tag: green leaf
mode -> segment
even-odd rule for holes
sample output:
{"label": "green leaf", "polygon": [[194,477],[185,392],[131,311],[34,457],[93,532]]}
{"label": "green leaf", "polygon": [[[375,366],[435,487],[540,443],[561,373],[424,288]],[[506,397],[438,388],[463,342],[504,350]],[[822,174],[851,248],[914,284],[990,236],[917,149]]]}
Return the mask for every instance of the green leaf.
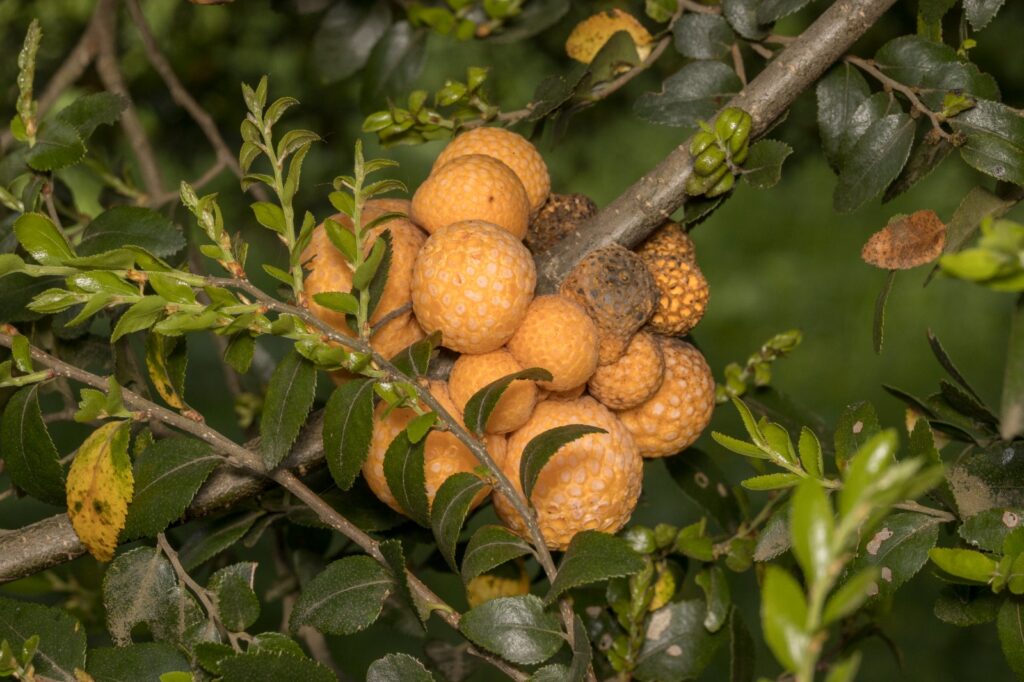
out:
{"label": "green leaf", "polygon": [[296,602],[289,621],[291,630],[296,631],[303,625],[311,625],[326,634],[342,635],[357,632],[371,625],[380,615],[384,600],[393,586],[393,582],[387,571],[373,559],[367,556],[350,556],[333,562],[307,584]]}
{"label": "green leaf", "polygon": [[905,512],[889,515],[873,535],[864,538],[857,557],[851,565],[851,569],[859,571],[872,565],[878,569],[877,592],[882,598],[889,596],[914,576],[928,560],[928,551],[934,547],[937,540],[940,522],[938,518],[922,514]]}
{"label": "green leaf", "polygon": [[34,277],[19,273],[14,273],[4,277],[0,286],[0,321],[7,322],[27,321],[36,319],[40,316],[32,311],[27,307],[35,297],[52,287],[59,285],[60,279],[52,277]]}
{"label": "green leaf", "polygon": [[973,550],[935,547],[929,551],[929,557],[941,570],[950,575],[974,583],[988,584],[997,570],[998,562],[987,555]]}
{"label": "green leaf", "polygon": [[111,333],[111,343],[115,342],[123,336],[149,328],[156,324],[163,314],[167,301],[159,296],[144,296],[125,311],[118,320]]}
{"label": "green leaf", "polygon": [[313,37],[312,54],[316,70],[324,83],[331,83],[350,77],[364,67],[374,47],[391,25],[392,17],[389,5],[377,3],[366,5],[353,2],[341,2],[333,5],[323,16]]}
{"label": "green leaf", "polygon": [[724,529],[736,528],[740,519],[739,505],[732,489],[732,485],[712,458],[704,452],[691,447],[688,449],[685,457],[671,457],[664,460],[670,475],[686,496],[713,516]]}
{"label": "green leaf", "polygon": [[260,423],[261,449],[264,465],[269,469],[276,467],[287,455],[299,433],[312,406],[315,395],[317,372],[315,367],[293,349],[278,364],[271,378],[266,397]]}
{"label": "green leaf", "polygon": [[687,679],[697,679],[714,658],[719,647],[725,643],[725,632],[721,631],[712,634],[703,626],[707,618],[704,601],[700,599],[688,599],[682,601],[672,602],[651,614],[647,621],[642,648],[636,658],[635,678],[641,682],[664,682]]}
{"label": "green leaf", "polygon": [[14,223],[14,233],[22,247],[39,263],[43,265],[60,265],[66,260],[74,257],[74,252],[62,233],[48,217],[39,213],[24,213]]}
{"label": "green leaf", "polygon": [[324,453],[332,476],[341,490],[348,490],[352,485],[368,455],[373,433],[373,379],[368,379],[351,380],[335,389],[325,407],[323,430]]}
{"label": "green leaf", "polygon": [[763,491],[773,490],[787,488],[798,485],[803,479],[800,475],[791,473],[777,473],[762,475],[751,477],[741,481],[741,485],[748,490]]}
{"label": "green leaf", "polygon": [[397,435],[389,445],[385,454],[383,468],[388,487],[401,509],[418,523],[426,527],[430,527],[429,505],[425,484],[424,452],[425,440],[414,444],[409,439],[407,433],[403,431]]}
{"label": "green leaf", "polygon": [[224,360],[230,367],[240,374],[245,374],[249,369],[254,355],[255,347],[255,339],[247,332],[241,332],[231,336],[224,354]]}
{"label": "green leaf", "polygon": [[756,648],[752,637],[747,626],[734,606],[730,612],[729,620],[730,630],[730,675],[729,682],[753,682],[754,676]]}
{"label": "green leaf", "polygon": [[834,558],[831,549],[835,534],[834,512],[823,487],[817,480],[808,478],[803,480],[794,493],[790,510],[790,533],[793,551],[808,583],[818,582],[825,577]]}
{"label": "green leaf", "polygon": [[817,116],[823,151],[832,169],[838,171],[843,164],[842,150],[852,147],[854,140],[849,139],[853,125],[854,114],[860,105],[870,96],[870,89],[864,77],[854,65],[844,62],[832,69],[816,86],[818,112]]}
{"label": "green leaf", "polygon": [[[922,180],[930,175],[933,170],[939,166],[954,149],[954,145],[946,138],[941,138],[933,142],[930,136],[926,135],[916,143],[906,165],[897,178],[884,192],[882,202],[886,203],[905,192]],[[931,126],[929,121],[927,124],[920,124]]]}
{"label": "green leaf", "polygon": [[513,663],[527,665],[539,664],[554,655],[564,643],[563,634],[556,616],[545,611],[541,599],[533,595],[524,595],[489,600],[463,614],[458,628],[473,643],[506,659]]}
{"label": "green leaf", "polygon": [[736,39],[728,23],[718,14],[685,13],[677,22],[673,30],[675,49],[683,56],[691,59],[704,60],[720,59],[728,53]]}
{"label": "green leaf", "polygon": [[645,565],[641,556],[633,550],[627,542],[621,538],[594,530],[588,530],[577,533],[573,538],[559,565],[557,575],[545,600],[549,604],[565,592],[579,586],[607,580],[616,577],[631,575],[642,570]]}
{"label": "green leaf", "polygon": [[0,439],[6,470],[13,484],[39,500],[58,506],[65,505],[64,473],[59,461],[59,456],[43,420],[38,399],[40,385],[36,384],[21,389],[9,399],[0,422]]}
{"label": "green leaf", "polygon": [[[964,0],[963,5],[965,13],[972,27],[975,31],[979,31],[986,27],[1004,4],[1005,0]],[[1018,670],[1019,676],[1024,674]]]}
{"label": "green leaf", "polygon": [[426,622],[431,612],[430,608],[417,601],[409,586],[408,576],[405,555],[401,540],[394,538],[380,543],[379,547],[388,565],[398,594],[401,602],[416,613],[422,623]]}
{"label": "green leaf", "polygon": [[974,107],[949,121],[955,131],[965,134],[967,139],[960,149],[962,159],[974,168],[1003,181],[1024,185],[1024,117],[1017,111],[998,102],[978,98]]}
{"label": "green leaf", "polygon": [[366,682],[436,682],[435,676],[431,673],[416,659],[406,654],[389,654],[371,663],[367,671]]}
{"label": "green leaf", "polygon": [[220,682],[255,682],[259,680],[301,680],[305,682],[336,682],[337,678],[327,667],[311,659],[290,654],[271,651],[258,651],[238,654],[221,659],[219,665],[221,675]]}
{"label": "green leaf", "polygon": [[879,194],[893,180],[897,177],[908,159],[915,132],[914,120],[904,113],[886,115],[871,124],[853,147],[840,172],[833,203],[836,210],[842,212],[851,212]]}
{"label": "green leaf", "polygon": [[825,682],[854,682],[860,665],[862,655],[860,651],[854,651],[850,656],[832,665],[825,679]]}
{"label": "green leaf", "polygon": [[873,493],[877,490],[877,480],[885,470],[893,464],[898,441],[895,431],[890,429],[875,435],[862,446],[851,459],[845,477],[843,487],[839,494],[839,514],[846,517],[856,506],[873,504]]}
{"label": "green leaf", "polygon": [[258,201],[251,204],[251,208],[257,221],[263,226],[279,234],[284,234],[286,228],[285,219],[282,208],[276,204],[265,201]]}
{"label": "green leaf", "polygon": [[459,571],[455,555],[456,546],[462,527],[476,497],[487,485],[482,479],[472,473],[460,472],[449,477],[440,486],[434,498],[430,513],[431,525],[439,550],[453,571]]}
{"label": "green leaf", "polygon": [[39,636],[39,645],[32,662],[37,676],[67,682],[76,682],[75,669],[84,669],[86,657],[86,632],[79,622],[60,609],[0,597],[0,641],[6,641],[15,651],[20,651],[28,639],[35,635]]}
{"label": "green leaf", "polygon": [[353,289],[358,290],[366,289],[379,268],[385,255],[388,251],[388,244],[390,240],[386,237],[375,241],[369,255],[356,270],[353,276]]}
{"label": "green leaf", "polygon": [[550,429],[532,438],[524,448],[520,463],[520,479],[523,491],[527,499],[531,497],[533,488],[543,468],[561,447],[580,438],[590,434],[605,433],[604,429],[587,425],[565,425]]}
{"label": "green leaf", "polygon": [[463,556],[461,572],[462,578],[466,582],[510,560],[532,553],[532,549],[522,538],[501,526],[493,525],[485,525],[477,530],[470,539]]}
{"label": "green leaf", "polygon": [[179,557],[184,568],[190,571],[234,545],[243,538],[256,521],[266,514],[262,511],[249,511],[232,514],[207,523],[191,534],[179,551]]}
{"label": "green leaf", "polygon": [[170,563],[159,550],[149,547],[140,547],[121,554],[111,563],[103,579],[103,601],[106,612],[107,627],[115,644],[121,646],[131,643],[131,630],[138,624],[153,622],[160,612],[176,605],[177,578]]}
{"label": "green leaf", "polygon": [[353,315],[357,315],[359,308],[359,303],[355,296],[347,292],[321,292],[313,295],[314,301],[320,305],[333,311]]}
{"label": "green leaf", "polygon": [[883,285],[875,301],[872,332],[873,348],[876,354],[881,354],[884,340],[885,313],[887,301],[892,290],[897,272],[897,270],[890,270],[887,274]]}
{"label": "green leaf", "polygon": [[872,565],[852,575],[841,587],[832,594],[826,602],[822,618],[825,626],[852,615],[873,593],[877,593],[878,588],[879,570]]}
{"label": "green leaf", "polygon": [[1009,533],[1019,527],[1024,515],[1024,508],[994,508],[977,513],[964,521],[958,529],[958,534],[969,543],[984,551],[996,553],[1001,553],[1005,539]]}
{"label": "green leaf", "polygon": [[87,140],[99,125],[112,125],[117,122],[128,101],[120,95],[109,92],[100,92],[85,95],[78,98],[59,112],[56,118],[76,131],[82,140]]}
{"label": "green leaf", "polygon": [[122,682],[129,679],[135,682],[166,682],[161,678],[165,673],[182,672],[191,676],[189,661],[171,645],[164,643],[151,642],[131,645],[124,647],[105,647],[91,649],[88,654],[88,661],[85,669],[95,682]]}
{"label": "green leaf", "polygon": [[721,4],[723,15],[735,32],[741,36],[750,40],[761,40],[769,34],[771,26],[762,23],[758,20],[757,11],[761,0],[722,0]]}
{"label": "green leaf", "polygon": [[135,492],[128,509],[126,524],[122,534],[123,539],[132,539],[140,537],[152,537],[166,529],[168,525],[181,518],[199,488],[217,465],[223,461],[220,455],[214,454],[206,443],[192,438],[182,437],[173,437],[160,440],[147,447],[136,459],[134,467]]}
{"label": "green leaf", "polygon": [[743,179],[752,186],[758,189],[769,189],[777,184],[781,178],[783,162],[794,151],[789,145],[780,141],[764,139],[753,143],[750,147],[747,159],[743,162]]}
{"label": "green leaf", "polygon": [[1012,313],[1003,380],[1000,419],[1000,434],[1003,439],[1009,441],[1024,433],[1024,296],[1018,298]]}
{"label": "green leaf", "polygon": [[1003,443],[982,451],[975,450],[950,466],[947,478],[961,517],[968,518],[989,509],[1024,507],[1024,443],[1017,441],[1013,443]]}
{"label": "green leaf", "polygon": [[999,606],[1003,600],[993,593],[989,587],[973,586],[969,587],[953,584],[945,587],[940,593],[934,605],[933,611],[936,618],[943,622],[960,627],[968,627],[985,624],[996,620]]}
{"label": "green leaf", "polygon": [[404,375],[410,378],[414,378],[425,375],[428,369],[432,354],[441,341],[440,332],[434,332],[407,347],[390,359],[392,365]]}
{"label": "green leaf", "polygon": [[469,398],[465,405],[464,412],[464,421],[467,428],[478,437],[483,437],[486,424],[504,392],[515,380],[544,381],[551,381],[552,377],[551,373],[546,370],[538,368],[529,368],[502,377],[486,385]]}
{"label": "green leaf", "polygon": [[388,96],[408,92],[421,73],[425,58],[425,50],[428,31],[422,28],[415,28],[407,21],[397,21],[392,24],[371,51],[362,74],[361,105],[364,110],[377,110]]}
{"label": "green leaf", "polygon": [[705,628],[712,633],[718,632],[725,625],[732,603],[729,585],[724,572],[719,566],[714,564],[701,570],[695,577],[696,584],[704,591],[707,611],[704,623]]}
{"label": "green leaf", "polygon": [[867,402],[860,402],[848,406],[841,415],[834,436],[835,459],[840,470],[846,469],[848,461],[860,447],[881,430],[876,412],[872,404]]}
{"label": "green leaf", "polygon": [[778,661],[788,670],[795,671],[808,652],[811,640],[810,634],[804,629],[807,618],[807,602],[798,582],[784,569],[775,565],[767,565],[762,586],[761,617],[766,642]]}
{"label": "green leaf", "polygon": [[757,16],[759,21],[764,24],[768,24],[798,11],[808,4],[811,0],[765,0],[758,6]]}
{"label": "green leaf", "polygon": [[253,562],[242,562],[227,566],[215,572],[209,580],[208,589],[213,593],[221,620],[225,627],[232,632],[241,632],[255,623],[260,614],[260,602],[253,588],[257,564]]}
{"label": "green leaf", "polygon": [[640,118],[653,123],[690,128],[696,127],[698,121],[711,119],[717,110],[742,89],[742,84],[732,69],[719,61],[695,61],[685,66],[664,82],[661,91],[657,93],[644,93],[636,100],[634,111]]}
{"label": "green leaf", "polygon": [[79,253],[84,256],[95,255],[129,245],[139,247],[156,256],[163,257],[171,256],[179,252],[185,245],[185,240],[179,228],[168,218],[162,214],[148,208],[132,206],[115,206],[100,214],[89,223],[83,232],[78,248]]}
{"label": "green leaf", "polygon": [[1019,679],[1024,677],[1024,602],[1018,598],[1008,598],[1003,603],[999,610],[997,618],[997,629],[1000,643],[1007,662]]}
{"label": "green leaf", "polygon": [[82,139],[75,128],[57,119],[52,119],[42,123],[35,145],[25,152],[25,161],[34,170],[44,172],[54,171],[74,165],[81,161],[87,151]]}
{"label": "green leaf", "polygon": [[953,91],[977,98],[996,100],[1000,98],[998,85],[992,76],[982,73],[974,64],[960,59],[953,47],[919,36],[907,35],[891,40],[879,49],[875,57],[878,67],[891,78],[908,86],[920,88],[922,101],[935,110],[939,110],[946,92]]}
{"label": "green leaf", "polygon": [[823,477],[824,473],[824,466],[822,450],[819,440],[813,430],[808,427],[802,427],[798,443],[798,450],[802,466],[812,477],[819,478]]}

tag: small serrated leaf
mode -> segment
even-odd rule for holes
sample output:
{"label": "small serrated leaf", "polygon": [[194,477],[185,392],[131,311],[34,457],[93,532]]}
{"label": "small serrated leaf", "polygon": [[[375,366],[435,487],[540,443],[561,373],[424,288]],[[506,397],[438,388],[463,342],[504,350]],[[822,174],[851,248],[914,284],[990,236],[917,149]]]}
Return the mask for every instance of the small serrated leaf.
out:
{"label": "small serrated leaf", "polygon": [[289,452],[312,406],[315,395],[317,369],[293,349],[278,364],[271,378],[266,397],[260,423],[261,443],[261,452],[264,465],[269,469],[276,467]]}
{"label": "small serrated leaf", "polygon": [[483,436],[487,422],[502,396],[512,382],[517,380],[540,381],[551,381],[552,376],[549,371],[538,368],[529,368],[502,377],[488,384],[471,396],[464,406],[464,419],[466,427],[479,437]]}
{"label": "small serrated leaf", "polygon": [[410,441],[406,432],[402,430],[389,445],[384,458],[383,468],[388,487],[401,509],[423,527],[430,527],[429,505],[426,491],[424,459],[425,440],[415,444]]}
{"label": "small serrated leaf", "polygon": [[356,379],[341,385],[332,394],[325,407],[323,427],[324,452],[331,474],[339,488],[346,491],[352,486],[368,454],[373,431],[373,379]]}
{"label": "small serrated leaf", "polygon": [[594,530],[587,530],[578,533],[573,537],[559,566],[557,574],[545,601],[549,603],[568,590],[579,586],[637,573],[645,568],[643,558],[623,539]]}
{"label": "small serrated leaf", "polygon": [[453,571],[459,571],[455,556],[456,545],[466,518],[477,497],[487,486],[486,482],[471,473],[459,472],[446,479],[438,489],[433,501],[430,512],[431,525],[439,550]]}
{"label": "small serrated leaf", "polygon": [[607,433],[603,428],[587,425],[565,425],[550,429],[532,438],[524,448],[520,463],[520,481],[526,498],[530,499],[533,488],[543,468],[555,453],[563,446],[582,437],[592,434]]}

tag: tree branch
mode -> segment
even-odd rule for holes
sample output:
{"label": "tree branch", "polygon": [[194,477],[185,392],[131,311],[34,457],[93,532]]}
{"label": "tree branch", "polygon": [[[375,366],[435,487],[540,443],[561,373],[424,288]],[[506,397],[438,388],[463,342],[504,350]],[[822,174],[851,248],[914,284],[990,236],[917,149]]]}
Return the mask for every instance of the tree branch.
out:
{"label": "tree branch", "polygon": [[[851,45],[876,22],[895,0],[837,0],[806,30],[790,44],[727,105],[747,111],[753,118],[752,137],[762,133],[833,63],[844,55]],[[590,250],[616,243],[628,247],[634,247],[685,203],[685,183],[693,172],[688,150],[688,142],[684,142],[674,150],[657,166],[633,184],[615,200],[571,234],[538,257],[538,292],[543,293],[554,291],[558,284]]]}

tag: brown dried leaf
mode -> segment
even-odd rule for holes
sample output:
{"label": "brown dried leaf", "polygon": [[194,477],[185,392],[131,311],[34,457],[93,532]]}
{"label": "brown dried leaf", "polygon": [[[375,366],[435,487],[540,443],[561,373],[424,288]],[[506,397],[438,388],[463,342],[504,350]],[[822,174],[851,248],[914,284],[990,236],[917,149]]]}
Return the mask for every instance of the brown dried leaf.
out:
{"label": "brown dried leaf", "polygon": [[945,244],[946,234],[946,226],[932,209],[924,209],[909,215],[894,216],[884,228],[872,235],[861,251],[861,257],[867,263],[883,269],[892,270],[910,269],[933,261],[941,255]]}

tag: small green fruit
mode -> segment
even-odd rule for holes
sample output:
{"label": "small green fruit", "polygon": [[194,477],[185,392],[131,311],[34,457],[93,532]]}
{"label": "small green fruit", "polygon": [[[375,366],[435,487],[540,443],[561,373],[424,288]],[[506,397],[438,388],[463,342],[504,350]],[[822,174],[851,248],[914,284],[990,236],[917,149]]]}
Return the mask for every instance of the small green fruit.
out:
{"label": "small green fruit", "polygon": [[708,198],[713,198],[726,193],[732,189],[735,183],[735,177],[731,173],[724,176],[705,193]]}

